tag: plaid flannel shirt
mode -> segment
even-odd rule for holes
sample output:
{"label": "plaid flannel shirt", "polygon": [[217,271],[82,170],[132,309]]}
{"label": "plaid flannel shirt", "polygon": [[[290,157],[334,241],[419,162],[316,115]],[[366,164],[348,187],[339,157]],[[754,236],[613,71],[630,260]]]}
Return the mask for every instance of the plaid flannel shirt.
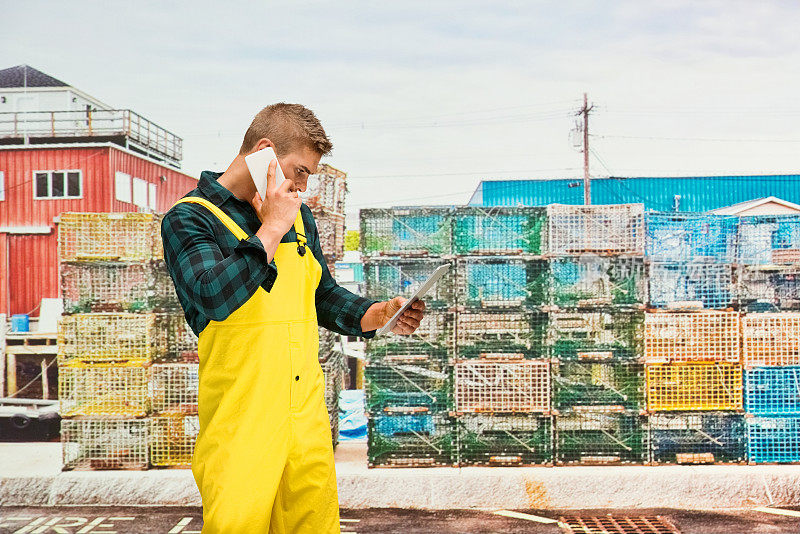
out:
{"label": "plaid flannel shirt", "polygon": [[[165,261],[187,320],[194,333],[199,334],[211,320],[222,321],[247,301],[260,286],[268,293],[280,274],[274,261],[267,262],[267,254],[261,241],[255,234],[261,224],[255,211],[249,202],[239,199],[217,181],[222,172],[202,171],[197,188],[184,195],[207,199],[224,211],[248,234],[249,238],[239,240],[220,220],[205,207],[189,203],[182,203],[172,207],[164,216],[161,227]],[[376,301],[358,296],[338,285],[331,275],[322,252],[317,227],[310,209],[303,203],[301,210],[308,246],[322,267],[321,279],[315,295],[318,324],[336,333],[373,338],[376,330],[363,332],[359,324],[366,310]],[[281,243],[296,242],[296,233],[293,226],[281,239]]]}

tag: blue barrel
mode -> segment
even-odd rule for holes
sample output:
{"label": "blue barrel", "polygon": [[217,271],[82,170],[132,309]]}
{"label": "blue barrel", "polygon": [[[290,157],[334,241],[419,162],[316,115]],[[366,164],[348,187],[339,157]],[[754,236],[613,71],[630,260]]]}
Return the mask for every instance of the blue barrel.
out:
{"label": "blue barrel", "polygon": [[14,314],[11,318],[11,332],[29,332],[29,315],[25,314]]}

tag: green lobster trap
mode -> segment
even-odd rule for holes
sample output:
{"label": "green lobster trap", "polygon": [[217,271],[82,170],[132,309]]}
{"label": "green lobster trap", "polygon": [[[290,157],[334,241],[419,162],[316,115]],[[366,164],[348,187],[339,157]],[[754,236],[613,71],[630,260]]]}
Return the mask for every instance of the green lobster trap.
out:
{"label": "green lobster trap", "polygon": [[[366,297],[383,302],[400,295],[409,299],[440,265],[447,263],[453,265],[451,261],[432,258],[388,258],[378,257],[367,259],[364,264],[364,277],[366,284]],[[452,267],[423,298],[427,309],[436,308],[450,308],[454,303],[455,272]]]}
{"label": "green lobster trap", "polygon": [[561,360],[636,360],[642,356],[642,331],[645,313],[637,311],[593,311],[580,313],[566,312],[550,313],[549,322],[548,343],[551,348],[551,357]]}
{"label": "green lobster trap", "polygon": [[455,210],[453,229],[454,253],[463,255],[498,254],[519,254],[542,255],[543,234],[546,230],[546,208],[534,207],[460,207]]}
{"label": "green lobster trap", "polygon": [[426,412],[410,412],[403,414],[374,416],[368,420],[368,444],[367,451],[369,467],[416,467],[449,466],[455,463],[457,455],[455,432],[452,418],[444,414],[433,414]]}
{"label": "green lobster trap", "polygon": [[552,417],[534,414],[508,415],[466,414],[455,419],[458,444],[458,465],[508,466],[549,465],[553,460],[553,438]]}
{"label": "green lobster trap", "polygon": [[579,256],[552,258],[549,265],[550,279],[547,285],[550,291],[549,303],[560,308],[623,307],[643,308],[647,300],[645,270],[643,258],[627,257],[605,257],[593,255],[579,255]]}
{"label": "green lobster trap", "polygon": [[546,340],[548,315],[537,311],[514,309],[510,310],[472,309],[464,309],[457,312],[456,343],[456,356],[460,359],[480,358],[489,359],[536,359],[546,357],[547,353]]}
{"label": "green lobster trap", "polygon": [[403,364],[371,363],[366,366],[364,373],[366,384],[366,409],[368,413],[387,414],[408,408],[424,408],[431,412],[443,412],[451,408],[451,395],[452,385],[450,368],[425,362],[421,364]]}
{"label": "green lobster trap", "polygon": [[630,411],[638,412],[645,409],[645,382],[644,365],[632,362],[587,362],[567,361],[553,364],[554,408],[561,413],[585,410],[602,410],[615,412]]}
{"label": "green lobster trap", "polygon": [[446,363],[453,352],[455,344],[455,313],[451,311],[431,309],[425,311],[425,316],[420,325],[415,332],[409,335],[402,335],[391,333],[381,336],[377,336],[366,341],[366,356],[368,361],[392,360],[401,361],[429,359]]}
{"label": "green lobster trap", "polygon": [[456,264],[456,301],[459,306],[478,309],[495,308],[539,307],[547,303],[547,297],[549,281],[548,272],[548,265],[545,260],[508,256],[494,256],[492,257],[459,257]]}
{"label": "green lobster trap", "polygon": [[646,420],[645,416],[606,412],[577,412],[555,417],[556,425],[556,461],[557,465],[572,464],[607,465],[626,463],[642,464],[648,460],[649,453]]}
{"label": "green lobster trap", "polygon": [[360,230],[361,249],[364,256],[387,255],[399,255],[434,256],[452,254],[452,209],[448,207],[409,207],[411,208],[364,209],[360,210]]}

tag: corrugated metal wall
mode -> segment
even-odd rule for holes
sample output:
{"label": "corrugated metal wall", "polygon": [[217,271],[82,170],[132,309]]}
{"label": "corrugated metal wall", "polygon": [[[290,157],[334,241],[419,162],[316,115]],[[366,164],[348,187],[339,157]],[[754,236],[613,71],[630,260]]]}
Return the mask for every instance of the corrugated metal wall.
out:
{"label": "corrugated metal wall", "polygon": [[[679,211],[706,211],[762,197],[775,196],[794,203],[800,203],[800,175],[756,175],[744,176],[685,177],[681,178],[653,177],[631,178],[601,178],[592,180],[592,203],[598,204],[635,203],[642,202],[648,210],[668,211],[675,209],[677,194]],[[476,194],[471,203],[488,206],[505,206],[524,205],[539,206],[553,203],[583,204],[583,188],[582,179],[551,180],[485,181],[479,185],[480,194]]]}
{"label": "corrugated metal wall", "polygon": [[[53,218],[66,211],[105,212],[139,211],[135,205],[115,200],[114,171],[119,170],[157,185],[157,209],[164,212],[179,198],[196,186],[197,180],[187,175],[109,146],[92,147],[0,149],[0,168],[5,174],[5,200],[0,202],[0,227],[10,227],[12,233],[0,233],[0,313],[27,313],[39,304],[41,298],[59,296],[57,249],[57,229]],[[47,200],[34,199],[34,170],[80,169],[83,173],[82,199]],[[50,234],[25,234],[13,233],[17,227],[51,227]],[[36,309],[32,315],[39,315]]]}

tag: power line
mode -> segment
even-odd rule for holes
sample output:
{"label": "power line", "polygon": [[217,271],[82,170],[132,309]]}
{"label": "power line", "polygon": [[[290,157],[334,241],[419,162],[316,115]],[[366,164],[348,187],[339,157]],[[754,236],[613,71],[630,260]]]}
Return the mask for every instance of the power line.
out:
{"label": "power line", "polygon": [[390,175],[371,175],[351,176],[349,173],[347,178],[348,182],[352,180],[359,180],[385,178],[407,178],[430,177],[453,176],[484,175],[511,174],[533,173],[538,172],[572,171],[580,169],[579,167],[561,167],[563,168],[540,169],[533,169],[514,171],[510,170],[504,171],[492,170],[486,171],[464,172],[440,173],[432,173],[418,174],[414,173]]}
{"label": "power line", "polygon": [[800,143],[800,139],[769,139],[747,138],[722,138],[700,137],[672,137],[650,136],[613,135],[605,135],[591,134],[592,137],[598,138],[621,139],[656,140],[685,141],[699,141],[722,142],[753,142],[776,143]]}

